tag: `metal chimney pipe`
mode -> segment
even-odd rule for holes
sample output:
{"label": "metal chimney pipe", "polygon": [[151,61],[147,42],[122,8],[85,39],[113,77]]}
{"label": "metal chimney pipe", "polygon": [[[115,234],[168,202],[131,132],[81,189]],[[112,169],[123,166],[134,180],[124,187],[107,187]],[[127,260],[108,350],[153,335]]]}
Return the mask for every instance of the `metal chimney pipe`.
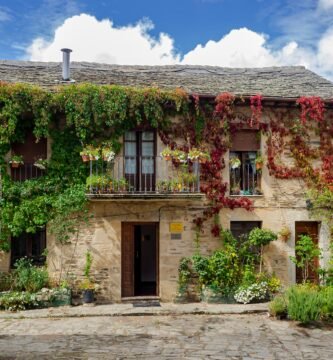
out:
{"label": "metal chimney pipe", "polygon": [[62,77],[63,81],[69,81],[70,79],[70,54],[72,51],[73,50],[66,48],[61,49],[61,50],[63,53],[62,72]]}

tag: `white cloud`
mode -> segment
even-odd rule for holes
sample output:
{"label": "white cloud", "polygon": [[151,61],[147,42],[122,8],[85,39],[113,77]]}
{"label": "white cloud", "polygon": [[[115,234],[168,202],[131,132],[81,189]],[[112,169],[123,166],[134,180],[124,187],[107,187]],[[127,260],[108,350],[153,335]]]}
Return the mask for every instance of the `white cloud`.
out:
{"label": "white cloud", "polygon": [[229,67],[257,67],[291,65],[302,65],[328,78],[333,79],[333,27],[324,32],[313,47],[305,47],[294,41],[290,41],[274,49],[267,35],[257,33],[246,28],[234,29],[217,41],[209,41],[203,45],[198,45],[182,57],[176,53],[173,40],[169,35],[161,33],[156,40],[149,33],[154,25],[148,20],[144,20],[136,24],[117,28],[109,19],[98,21],[95,17],[85,14],[68,18],[62,25],[57,28],[53,39],[49,42],[42,38],[35,39],[27,49],[27,56],[30,60],[45,61],[61,61],[60,49],[64,47],[73,48],[72,59],[76,61],[102,62],[115,64],[162,65],[179,63],[183,64],[224,66]]}
{"label": "white cloud", "polygon": [[318,8],[321,9],[327,10],[333,7],[333,0],[319,0],[318,4]]}
{"label": "white cloud", "polygon": [[148,64],[172,64],[179,61],[179,57],[174,54],[173,40],[167,34],[161,33],[157,40],[152,38],[149,33],[153,26],[150,21],[144,20],[135,25],[131,25],[124,27],[116,28],[111,21],[107,19],[99,21],[94,17],[86,14],[83,14],[66,19],[64,23],[56,29],[54,37],[49,43],[41,37],[34,40],[27,50],[27,54],[30,60],[43,61],[59,61],[61,57],[60,52],[60,48],[67,47],[73,49],[72,58],[75,61],[83,61],[133,65]]}

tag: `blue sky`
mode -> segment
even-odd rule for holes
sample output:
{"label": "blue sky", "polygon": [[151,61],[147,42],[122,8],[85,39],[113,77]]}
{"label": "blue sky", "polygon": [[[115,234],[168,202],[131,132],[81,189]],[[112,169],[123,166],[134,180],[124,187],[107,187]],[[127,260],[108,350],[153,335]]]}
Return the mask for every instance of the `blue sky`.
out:
{"label": "blue sky", "polygon": [[169,0],[165,1],[151,0],[11,0],[0,0],[0,59],[24,59],[48,61],[60,60],[59,47],[65,46],[72,47],[74,60],[82,60],[115,63],[135,63],[160,64],[183,63],[237,66],[303,65],[329,78],[333,77],[332,65],[333,53],[333,0]]}

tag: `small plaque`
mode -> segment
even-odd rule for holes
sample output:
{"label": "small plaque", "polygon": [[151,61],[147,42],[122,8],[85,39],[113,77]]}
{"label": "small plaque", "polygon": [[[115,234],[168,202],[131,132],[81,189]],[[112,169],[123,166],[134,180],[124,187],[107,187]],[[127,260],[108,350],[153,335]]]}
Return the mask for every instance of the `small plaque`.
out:
{"label": "small plaque", "polygon": [[182,238],[182,234],[180,233],[171,233],[171,240],[181,240]]}
{"label": "small plaque", "polygon": [[170,223],[170,232],[173,233],[182,233],[184,229],[183,227],[183,223]]}

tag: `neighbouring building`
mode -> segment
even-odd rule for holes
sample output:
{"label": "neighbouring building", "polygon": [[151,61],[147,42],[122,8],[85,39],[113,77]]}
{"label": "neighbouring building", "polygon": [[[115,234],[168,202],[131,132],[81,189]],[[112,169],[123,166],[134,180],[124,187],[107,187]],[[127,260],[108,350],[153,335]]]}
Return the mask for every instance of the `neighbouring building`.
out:
{"label": "neighbouring building", "polygon": [[[125,298],[140,296],[157,296],[163,301],[171,301],[176,296],[179,261],[182,257],[192,255],[195,250],[195,218],[201,215],[208,202],[207,197],[201,191],[200,165],[192,165],[194,177],[184,179],[177,192],[165,187],[164,180],[173,181],[179,174],[179,169],[159,155],[166,146],[155,129],[137,128],[127,130],[121,140],[122,148],[113,161],[112,169],[97,167],[94,161],[90,161],[90,175],[100,175],[109,170],[115,183],[114,188],[96,189],[94,184],[87,188],[90,209],[94,216],[89,223],[70,244],[60,245],[46,229],[33,234],[27,233],[11,239],[11,251],[0,253],[0,271],[8,271],[16,260],[23,256],[31,256],[37,264],[44,262],[43,249],[48,248],[47,265],[50,272],[57,277],[63,266],[70,273],[78,277],[82,276],[86,252],[89,248],[94,258],[92,268],[93,276],[100,285],[98,296],[101,301],[118,302]],[[279,238],[265,249],[265,266],[270,271],[274,271],[286,285],[298,281],[299,275],[289,257],[295,254],[294,247],[300,234],[309,233],[323,250],[324,257],[319,260],[322,265],[328,262],[330,234],[327,225],[309,214],[303,181],[299,179],[281,179],[269,174],[269,169],[265,164],[260,171],[256,169],[255,160],[259,153],[267,159],[267,135],[261,134],[256,126],[244,126],[232,134],[230,147],[223,156],[226,165],[222,171],[223,178],[229,182],[227,193],[229,199],[247,197],[253,202],[253,210],[223,207],[219,213],[219,223],[226,229],[230,229],[235,236],[248,233],[253,227],[263,227],[278,232],[284,225],[290,229],[291,235],[286,242]],[[303,67],[281,67],[246,69],[238,69],[203,66],[118,66],[89,63],[71,63],[71,84],[92,83],[97,85],[110,84],[139,87],[157,87],[163,89],[181,88],[192,96],[200,98],[201,103],[212,103],[218,94],[228,92],[244,97],[244,101],[235,102],[235,123],[250,116],[250,97],[261,93],[264,110],[262,122],[269,121],[270,110],[296,109],[295,101],[302,96],[323,98],[327,107],[326,115],[332,111],[333,100],[333,84]],[[51,91],[54,86],[67,86],[66,81],[61,82],[61,64],[18,61],[0,61],[0,78],[2,82],[34,84]],[[42,176],[44,170],[33,166],[36,157],[50,158],[52,141],[44,138],[37,143],[31,133],[23,143],[12,144],[11,152],[24,157],[24,165],[10,170],[12,179],[19,182]],[[200,239],[200,250],[207,255],[220,246],[220,240],[212,235],[210,229],[214,220],[210,219],[204,223]],[[315,147],[319,140],[319,135],[314,135],[310,140]],[[287,150],[283,155],[286,163],[292,163]],[[237,166],[229,165],[232,158],[237,158]],[[125,178],[126,186],[122,188],[121,183]],[[174,122],[183,121],[175,117]]]}

